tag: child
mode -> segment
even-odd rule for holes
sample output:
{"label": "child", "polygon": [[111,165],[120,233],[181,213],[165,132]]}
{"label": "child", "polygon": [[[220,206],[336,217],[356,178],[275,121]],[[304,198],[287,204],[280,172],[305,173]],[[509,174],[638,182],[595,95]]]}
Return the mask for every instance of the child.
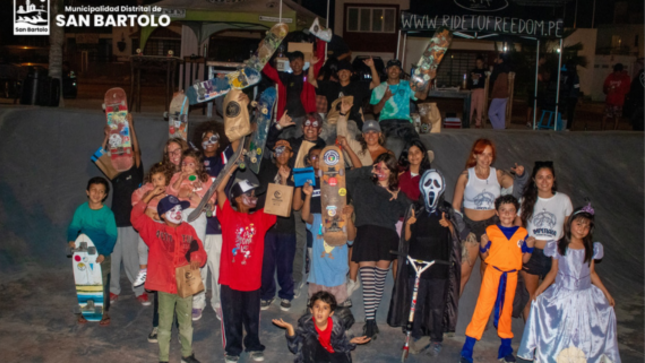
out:
{"label": "child", "polygon": [[276,325],[286,329],[286,334],[289,350],[296,355],[295,363],[313,363],[326,362],[347,363],[352,361],[351,352],[357,344],[364,344],[371,340],[367,337],[356,337],[349,340],[342,325],[334,315],[334,311],[337,305],[334,296],[326,291],[319,291],[310,298],[309,311],[298,320],[298,329],[294,330],[293,326],[282,319],[275,319],[271,321]]}
{"label": "child", "polygon": [[200,363],[195,359],[192,349],[193,330],[190,315],[192,304],[192,295],[184,298],[178,296],[175,274],[176,268],[190,264],[191,270],[196,270],[206,262],[206,256],[202,244],[193,228],[188,223],[182,223],[182,210],[189,206],[189,202],[180,202],[175,196],[167,196],[160,200],[157,206],[157,212],[164,223],[156,223],[145,213],[148,204],[152,199],[165,193],[165,186],[157,186],[152,192],[148,194],[133,208],[131,218],[133,224],[149,248],[149,272],[145,284],[147,290],[158,291],[159,311],[158,342],[159,346],[159,362],[169,362],[169,355],[172,324],[176,310],[181,344],[182,363]]}
{"label": "child", "polygon": [[231,204],[226,196],[225,188],[230,178],[237,168],[237,163],[229,173],[225,175],[217,191],[217,215],[222,227],[222,251],[219,281],[221,288],[220,294],[222,314],[222,327],[224,337],[225,359],[227,363],[237,362],[242,351],[243,329],[248,333],[243,342],[253,361],[264,361],[264,347],[259,341],[260,294],[265,234],[270,227],[276,223],[276,215],[265,214],[262,208],[251,214],[250,211],[256,207],[255,186],[242,179],[231,187]]}
{"label": "child", "polygon": [[516,362],[511,345],[513,334],[511,330],[511,320],[518,273],[531,256],[534,240],[525,240],[528,234],[524,228],[513,225],[519,204],[516,198],[511,195],[506,195],[496,198],[495,203],[496,214],[499,218],[500,224],[486,227],[486,233],[482,237],[480,245],[480,251],[487,266],[484,274],[478,299],[472,319],[466,330],[466,341],[462,349],[460,363],[473,363],[473,350],[476,340],[480,340],[488,322],[491,310],[495,307],[495,315],[494,324],[498,331],[498,335],[501,339],[501,345],[498,352],[498,359],[505,363]]}
{"label": "child", "polygon": [[568,355],[584,356],[586,362],[621,362],[618,350],[616,319],[614,310],[615,302],[603,284],[595,270],[595,261],[604,258],[603,246],[598,242],[593,242],[592,234],[594,227],[594,211],[590,204],[574,211],[565,224],[565,235],[558,241],[550,241],[544,249],[545,255],[552,257],[552,268],[536,291],[530,314],[526,324],[518,356],[527,360],[553,363]]}
{"label": "child", "polygon": [[[88,202],[84,203],[76,209],[72,221],[69,226],[67,234],[70,248],[76,248],[75,241],[78,235],[82,233],[87,235],[95,245],[99,255],[95,261],[101,265],[102,271],[102,277],[104,292],[104,304],[102,320],[100,322],[100,326],[107,326],[110,322],[110,318],[108,312],[110,306],[109,295],[109,287],[111,260],[111,254],[117,239],[117,229],[114,214],[108,207],[103,204],[109,193],[109,186],[107,180],[101,177],[94,177],[88,181],[86,192],[88,198]],[[80,314],[77,322],[82,325],[88,321]]]}

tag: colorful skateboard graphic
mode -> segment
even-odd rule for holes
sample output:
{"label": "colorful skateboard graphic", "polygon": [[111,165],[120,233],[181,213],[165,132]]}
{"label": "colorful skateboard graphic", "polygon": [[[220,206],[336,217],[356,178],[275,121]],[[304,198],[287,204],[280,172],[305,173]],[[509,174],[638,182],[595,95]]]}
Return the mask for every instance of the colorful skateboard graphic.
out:
{"label": "colorful skateboard graphic", "polygon": [[424,91],[433,77],[432,73],[436,71],[450,44],[452,39],[452,34],[448,28],[440,28],[435,32],[430,41],[426,50],[422,55],[411,75],[410,82],[411,89],[415,92]]}
{"label": "colorful skateboard graphic", "polygon": [[342,212],[346,204],[346,190],[344,162],[343,155],[340,149],[336,146],[328,146],[323,149],[319,172],[321,199],[321,212],[323,224],[322,229],[324,241],[331,246],[341,246],[347,242],[347,235],[346,222]]}
{"label": "colorful skateboard graphic", "polygon": [[251,58],[245,62],[247,67],[249,67],[261,72],[265,65],[271,58],[289,32],[288,25],[283,23],[279,23],[274,25],[271,29],[267,31],[267,35],[261,42],[256,53]]}
{"label": "colorful skateboard graphic", "polygon": [[237,89],[243,89],[254,85],[260,82],[261,78],[261,73],[255,69],[249,67],[245,67],[233,72],[227,74],[226,77],[230,86]]}
{"label": "colorful skateboard graphic", "polygon": [[128,111],[126,93],[122,88],[112,88],[106,92],[103,105],[106,115],[107,124],[110,130],[110,134],[108,142],[108,148],[110,153],[111,161],[115,169],[120,172],[129,170],[133,164],[132,146],[127,118]]}
{"label": "colorful skateboard graphic", "polygon": [[332,38],[333,35],[331,29],[325,29],[320,25],[319,20],[320,19],[316,18],[309,29],[309,30],[313,35],[322,40],[326,42],[330,42]]}
{"label": "colorful skateboard graphic", "polygon": [[78,301],[78,308],[85,319],[89,321],[101,321],[103,313],[103,286],[101,265],[95,261],[99,255],[94,244],[86,234],[80,234],[75,242],[75,249],[72,250],[73,271]]}
{"label": "colorful skateboard graphic", "polygon": [[190,105],[194,105],[199,103],[206,102],[218,97],[226,95],[230,91],[231,87],[227,79],[218,77],[197,83],[187,89],[186,95],[188,96]]}
{"label": "colorful skateboard graphic", "polygon": [[258,174],[263,156],[267,137],[273,114],[276,97],[276,89],[273,87],[269,87],[261,94],[260,99],[257,105],[256,116],[256,130],[252,135],[252,136],[249,148],[249,159],[250,169],[256,174]]}
{"label": "colorful skateboard graphic", "polygon": [[188,112],[189,106],[187,97],[182,90],[173,95],[173,98],[170,104],[168,113],[169,131],[169,138],[180,138],[187,141],[188,117]]}

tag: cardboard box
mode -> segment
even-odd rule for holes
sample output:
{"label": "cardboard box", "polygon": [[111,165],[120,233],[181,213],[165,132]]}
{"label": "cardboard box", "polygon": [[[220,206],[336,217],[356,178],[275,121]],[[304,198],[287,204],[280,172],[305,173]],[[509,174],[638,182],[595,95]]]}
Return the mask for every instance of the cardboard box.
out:
{"label": "cardboard box", "polygon": [[268,186],[264,210],[265,213],[285,217],[289,217],[292,209],[292,200],[294,191],[294,187],[272,183],[271,182]]}
{"label": "cardboard box", "polygon": [[304,55],[304,61],[308,63],[313,55],[313,44],[311,43],[290,43],[292,42],[288,43],[288,52],[301,51]]}

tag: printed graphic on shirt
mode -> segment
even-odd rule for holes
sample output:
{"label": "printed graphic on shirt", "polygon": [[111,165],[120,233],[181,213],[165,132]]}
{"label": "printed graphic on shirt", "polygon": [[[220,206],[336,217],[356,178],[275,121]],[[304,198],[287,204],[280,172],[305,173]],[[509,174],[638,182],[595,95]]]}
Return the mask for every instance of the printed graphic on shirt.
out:
{"label": "printed graphic on shirt", "polygon": [[[164,250],[171,253],[175,251],[175,245],[173,236],[170,234],[161,230],[156,230],[156,237],[163,242],[162,245]],[[180,251],[187,251],[190,247],[193,237],[190,235],[181,235],[182,241],[181,239]]]}
{"label": "printed graphic on shirt", "polygon": [[488,192],[484,189],[483,191],[476,196],[473,200],[476,206],[476,209],[483,210],[489,210],[494,209],[494,207],[495,195],[489,192]]}
{"label": "printed graphic on shirt", "polygon": [[245,265],[247,261],[251,256],[250,248],[253,241],[253,237],[257,232],[255,227],[252,222],[249,226],[243,227],[239,227],[236,232],[236,239],[235,246],[232,251],[233,258],[231,262],[236,263],[236,258],[241,258],[241,264]]}
{"label": "printed graphic on shirt", "polygon": [[557,232],[554,228],[557,223],[557,218],[554,214],[544,209],[542,211],[534,215],[532,219],[533,227],[532,231],[534,235],[545,236],[557,237]]}
{"label": "printed graphic on shirt", "polygon": [[321,258],[325,258],[326,256],[331,259],[334,259],[334,255],[333,257],[332,252],[333,251],[335,247],[333,246],[328,245],[324,240],[323,243],[324,250],[321,256]]}

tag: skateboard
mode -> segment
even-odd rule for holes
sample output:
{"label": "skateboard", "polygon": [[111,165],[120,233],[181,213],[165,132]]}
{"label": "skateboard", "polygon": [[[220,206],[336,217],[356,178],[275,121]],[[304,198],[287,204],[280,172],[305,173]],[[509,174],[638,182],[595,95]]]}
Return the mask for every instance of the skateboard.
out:
{"label": "skateboard", "polygon": [[230,86],[237,89],[243,89],[254,85],[260,82],[261,78],[261,71],[249,67],[245,67],[233,72],[227,74],[226,77]]}
{"label": "skateboard", "polygon": [[121,172],[129,170],[133,165],[134,162],[132,152],[132,147],[127,117],[128,111],[126,93],[122,88],[111,88],[105,94],[103,107],[106,113],[107,124],[110,130],[108,144],[109,151],[112,164],[117,171]]}
{"label": "skateboard", "polygon": [[434,76],[430,74],[435,72],[450,45],[452,38],[452,34],[449,29],[444,27],[437,30],[431,38],[427,48],[422,55],[412,73],[410,80],[410,84],[411,88],[414,92],[423,91],[427,88],[430,81]]}
{"label": "skateboard", "polygon": [[261,94],[256,111],[256,130],[252,135],[249,148],[249,168],[256,174],[258,174],[263,156],[267,137],[273,114],[276,97],[276,89],[273,87],[269,87]]}
{"label": "skateboard", "polygon": [[94,244],[86,234],[80,234],[75,242],[75,247],[72,251],[73,270],[78,302],[78,306],[76,311],[81,313],[86,320],[91,321],[101,321],[103,313],[104,296],[101,265],[95,261],[99,255]]}
{"label": "skateboard", "polygon": [[326,42],[330,42],[332,38],[332,33],[331,29],[325,29],[320,25],[319,20],[320,19],[316,18],[315,19],[311,26],[309,30],[313,35],[322,40]]}
{"label": "skateboard", "polygon": [[187,141],[188,117],[188,99],[182,90],[173,95],[173,98],[169,106],[169,110],[167,114],[169,125],[169,138],[180,138]]}
{"label": "skateboard", "polygon": [[318,175],[320,181],[321,209],[321,213],[323,224],[322,229],[324,241],[331,246],[341,246],[347,242],[347,231],[345,218],[341,212],[346,205],[346,192],[344,161],[342,151],[336,146],[327,146],[322,151],[322,158]]}
{"label": "skateboard", "polygon": [[199,103],[206,102],[218,97],[226,95],[230,91],[231,87],[227,79],[218,77],[204,81],[198,82],[190,87],[189,88],[186,93],[190,105],[194,105]]}
{"label": "skateboard", "polygon": [[254,69],[260,73],[268,61],[269,61],[284,39],[289,31],[288,25],[281,23],[277,23],[272,28],[267,31],[266,36],[261,42],[258,49],[250,59],[245,62],[247,67]]}

